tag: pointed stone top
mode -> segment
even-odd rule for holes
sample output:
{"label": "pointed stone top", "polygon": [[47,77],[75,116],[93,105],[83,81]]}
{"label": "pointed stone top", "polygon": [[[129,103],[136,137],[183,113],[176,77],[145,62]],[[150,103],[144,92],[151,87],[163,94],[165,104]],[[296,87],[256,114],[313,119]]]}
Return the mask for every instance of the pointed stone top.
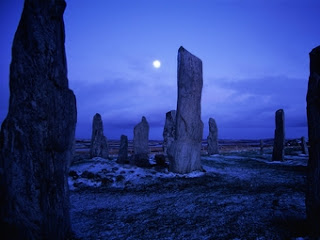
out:
{"label": "pointed stone top", "polygon": [[144,116],[142,116],[142,120],[140,121],[144,122],[147,122],[146,117]]}
{"label": "pointed stone top", "polygon": [[176,110],[172,110],[168,112],[167,111],[166,116],[175,115],[176,115]]}
{"label": "pointed stone top", "polygon": [[94,118],[98,118],[101,119],[101,115],[98,113],[97,112],[94,116]]}
{"label": "pointed stone top", "polygon": [[180,61],[179,60],[181,58],[187,59],[188,58],[194,58],[195,61],[199,61],[202,65],[202,60],[188,51],[183,47],[181,46],[178,51],[178,64],[178,66]]}
{"label": "pointed stone top", "polygon": [[282,109],[278,109],[276,112],[278,113],[279,112],[280,113],[285,111]]}
{"label": "pointed stone top", "polygon": [[191,54],[189,55],[195,56],[192,54],[182,46],[178,49],[178,54],[182,53],[187,54]]}
{"label": "pointed stone top", "polygon": [[315,48],[309,53],[310,59],[310,73],[316,72],[316,73],[320,75],[320,46],[319,46]]}
{"label": "pointed stone top", "polygon": [[209,122],[215,122],[215,119],[213,118],[209,118]]}
{"label": "pointed stone top", "polygon": [[215,119],[213,118],[209,118],[209,123],[208,121],[209,125],[209,132],[210,130],[211,129],[217,129],[217,125]]}
{"label": "pointed stone top", "polygon": [[311,52],[309,53],[315,55],[320,55],[320,46],[316,46],[318,47],[313,48]]}
{"label": "pointed stone top", "polygon": [[187,50],[182,46],[179,46],[181,47],[178,49],[178,52],[182,52]]}

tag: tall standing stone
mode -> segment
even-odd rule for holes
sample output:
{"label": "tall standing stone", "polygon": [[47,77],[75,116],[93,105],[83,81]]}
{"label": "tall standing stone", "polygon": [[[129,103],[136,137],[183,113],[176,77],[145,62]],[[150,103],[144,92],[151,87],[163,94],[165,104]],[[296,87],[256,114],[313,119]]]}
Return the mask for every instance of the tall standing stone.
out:
{"label": "tall standing stone", "polygon": [[284,161],[284,155],[285,135],[285,130],[284,113],[283,109],[280,109],[276,111],[275,116],[275,123],[276,125],[274,139],[273,152],[272,157],[272,161]]}
{"label": "tall standing stone", "polygon": [[218,144],[218,130],[216,122],[213,118],[210,118],[209,121],[209,134],[207,138],[208,146],[207,152],[208,150],[208,155],[218,154],[219,153]]}
{"label": "tall standing stone", "polygon": [[141,167],[148,167],[150,166],[148,154],[149,154],[149,125],[145,117],[143,115],[141,122],[134,127],[134,131],[133,146],[134,154],[130,160],[132,164]]}
{"label": "tall standing stone", "polygon": [[307,99],[307,113],[308,123],[309,153],[309,159],[307,169],[307,181],[306,202],[306,206],[307,218],[309,226],[315,236],[320,237],[320,99],[320,45],[311,51],[309,55],[310,57],[310,73],[308,86]]}
{"label": "tall standing stone", "polygon": [[202,72],[202,61],[198,58],[190,53],[181,46],[178,51],[178,95],[176,119],[176,130],[175,139],[168,151],[168,155],[170,162],[170,170],[179,173],[187,173],[196,170],[200,170],[202,169],[200,157],[201,149],[201,144],[203,133],[203,124],[201,120],[201,95],[203,83]]}
{"label": "tall standing stone", "polygon": [[128,140],[127,136],[123,135],[121,135],[120,142],[119,151],[117,161],[117,163],[122,164],[124,164],[128,162]]}
{"label": "tall standing stone", "polygon": [[301,137],[301,143],[302,153],[308,155],[309,154],[308,147],[306,142],[305,137]]}
{"label": "tall standing stone", "polygon": [[167,155],[168,148],[169,148],[174,140],[175,134],[176,115],[176,111],[174,110],[172,110],[166,113],[165,127],[164,125],[163,136],[164,140],[163,145],[163,150],[165,155]]}
{"label": "tall standing stone", "polygon": [[101,116],[99,113],[96,113],[93,119],[92,128],[91,144],[90,153],[91,158],[96,157],[108,158],[109,157],[109,153],[107,139],[104,135],[103,124]]}
{"label": "tall standing stone", "polygon": [[1,239],[66,239],[71,229],[69,211],[68,173],[71,160],[77,114],[75,96],[68,86],[66,57],[64,44],[65,38],[63,15],[66,5],[65,0],[52,0],[48,1],[34,0],[26,0],[20,21],[14,37],[12,49],[12,59],[10,67],[10,99],[9,110],[6,118],[2,124],[0,136],[0,213]]}

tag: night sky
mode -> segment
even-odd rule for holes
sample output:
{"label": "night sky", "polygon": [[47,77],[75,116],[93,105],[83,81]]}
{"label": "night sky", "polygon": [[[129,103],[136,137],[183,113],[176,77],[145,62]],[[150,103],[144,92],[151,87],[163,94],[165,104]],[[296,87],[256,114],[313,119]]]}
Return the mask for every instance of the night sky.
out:
{"label": "night sky", "polygon": [[[90,138],[92,119],[95,113],[99,112],[103,118],[105,134],[110,139],[120,139],[120,134],[126,134],[131,140],[133,133],[133,128],[145,115],[150,125],[150,139],[161,139],[166,112],[176,108],[177,92],[177,51],[181,45],[203,61],[202,119],[204,123],[204,139],[208,134],[208,117],[215,118],[219,131],[219,138],[234,138],[239,139],[258,138],[272,138],[274,134],[274,116],[277,109],[283,108],[285,112],[286,136],[292,138],[307,136],[306,101],[305,102],[309,72],[309,52],[320,43],[319,18],[320,4],[319,0],[140,0],[67,0],[67,6],[64,16],[65,22],[69,85],[77,97],[78,120],[76,138]],[[11,48],[13,37],[19,21],[23,6],[23,0],[0,1],[0,53],[0,123],[5,117],[8,110],[9,88],[9,66],[11,59]],[[157,59],[161,62],[161,68],[154,68],[152,62]]]}

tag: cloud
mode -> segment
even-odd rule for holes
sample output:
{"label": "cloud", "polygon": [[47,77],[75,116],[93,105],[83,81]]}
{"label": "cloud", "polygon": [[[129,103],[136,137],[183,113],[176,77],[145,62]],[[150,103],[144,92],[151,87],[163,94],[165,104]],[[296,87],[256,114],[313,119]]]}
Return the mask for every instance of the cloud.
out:
{"label": "cloud", "polygon": [[[161,127],[164,125],[165,115],[166,112],[176,107],[176,79],[168,80],[166,73],[154,73],[151,71],[140,74],[141,69],[133,74],[124,76],[120,73],[112,77],[107,77],[102,81],[73,81],[72,86],[77,98],[78,118],[81,123],[78,124],[77,133],[82,136],[89,132],[83,128],[91,128],[91,124],[92,118],[96,112],[101,114],[106,129],[115,133],[112,137],[117,138],[116,136],[120,134],[116,130],[127,132],[131,132],[136,124],[141,121],[141,117],[145,115],[151,127]],[[140,69],[138,66],[134,69]]]}
{"label": "cloud", "polygon": [[290,78],[285,76],[272,76],[252,79],[211,79],[205,87],[202,105],[203,119],[207,119],[214,116],[220,126],[225,127],[253,128],[257,127],[264,128],[269,128],[274,126],[274,115],[276,110],[282,108],[285,112],[286,126],[291,127],[307,127],[305,107],[306,107],[305,97],[307,89],[307,79]]}
{"label": "cloud", "polygon": [[[220,129],[250,129],[255,132],[259,129],[266,129],[273,134],[275,110],[283,108],[285,112],[286,127],[291,128],[299,127],[306,128],[305,97],[307,86],[307,79],[299,79],[282,76],[267,77],[251,79],[204,79],[204,83],[202,99],[202,119],[205,125],[204,133],[208,131],[207,121],[211,117],[215,118]],[[163,76],[153,79],[147,74],[140,78],[107,78],[103,81],[90,83],[84,82],[79,82],[73,87],[77,98],[78,114],[82,127],[90,128],[93,115],[98,111],[102,116],[107,134],[112,138],[116,138],[122,134],[132,135],[133,128],[145,115],[150,125],[150,132],[153,132],[153,138],[161,139],[161,135],[165,120],[165,112],[176,108],[177,93],[176,78],[169,81],[159,81]],[[232,134],[230,131],[227,135]]]}

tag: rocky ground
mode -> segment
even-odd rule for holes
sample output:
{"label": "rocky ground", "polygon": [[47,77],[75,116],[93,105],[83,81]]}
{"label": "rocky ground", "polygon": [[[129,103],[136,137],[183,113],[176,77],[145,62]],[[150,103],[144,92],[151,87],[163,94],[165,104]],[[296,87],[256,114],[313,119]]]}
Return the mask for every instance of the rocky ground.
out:
{"label": "rocky ground", "polygon": [[204,172],[195,172],[184,175],[169,173],[167,169],[155,166],[149,169],[143,169],[128,165],[120,165],[115,162],[115,158],[108,160],[100,158],[88,159],[76,162],[72,165],[69,180],[72,224],[76,239],[306,239],[307,233],[305,221],[305,206],[304,202],[305,190],[305,173],[308,156],[301,154],[296,147],[286,147],[286,162],[270,162],[272,148],[265,149],[265,154],[260,154],[258,149],[224,152],[218,155],[202,157]]}

